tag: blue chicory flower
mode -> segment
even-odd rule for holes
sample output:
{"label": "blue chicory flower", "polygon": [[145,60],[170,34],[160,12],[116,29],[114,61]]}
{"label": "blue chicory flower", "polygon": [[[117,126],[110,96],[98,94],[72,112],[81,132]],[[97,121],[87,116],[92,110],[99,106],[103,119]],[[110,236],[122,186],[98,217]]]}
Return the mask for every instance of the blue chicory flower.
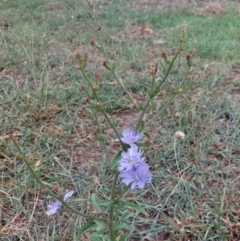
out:
{"label": "blue chicory flower", "polygon": [[137,146],[133,145],[126,151],[128,152],[122,152],[121,157],[121,158],[119,161],[118,170],[119,172],[128,171],[138,166],[139,164],[140,163],[144,161],[144,157],[142,157],[143,152],[140,150],[139,150]]}
{"label": "blue chicory flower", "polygon": [[123,131],[121,140],[124,144],[133,145],[137,142],[141,140],[142,140],[143,137],[142,136],[139,132],[135,130],[128,129],[124,131]]}
{"label": "blue chicory flower", "polygon": [[[58,200],[57,201],[50,205],[48,205],[48,211],[45,213],[49,216],[55,214],[60,207],[61,209],[62,203],[62,202]],[[67,192],[64,196],[63,200],[65,201],[71,197],[73,195],[74,191],[71,191]]]}
{"label": "blue chicory flower", "polygon": [[149,166],[147,163],[143,162],[142,163],[138,165],[138,166],[128,171],[119,173],[121,178],[122,178],[122,183],[124,183],[127,185],[131,184],[131,189],[138,187],[141,189],[145,186],[146,183],[150,183],[152,179],[152,175],[149,170]]}

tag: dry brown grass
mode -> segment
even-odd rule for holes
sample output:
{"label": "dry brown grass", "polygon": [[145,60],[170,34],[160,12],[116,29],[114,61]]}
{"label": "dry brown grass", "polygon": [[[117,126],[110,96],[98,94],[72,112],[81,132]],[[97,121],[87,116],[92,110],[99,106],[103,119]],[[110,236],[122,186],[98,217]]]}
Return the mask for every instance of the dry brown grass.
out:
{"label": "dry brown grass", "polygon": [[48,3],[44,6],[49,10],[60,10],[65,8],[65,5],[63,3],[59,2],[51,2],[49,3]]}
{"label": "dry brown grass", "polygon": [[203,6],[195,9],[195,13],[199,15],[221,15],[225,13],[226,11],[223,7],[221,3],[215,2],[210,2],[212,3],[207,3]]}

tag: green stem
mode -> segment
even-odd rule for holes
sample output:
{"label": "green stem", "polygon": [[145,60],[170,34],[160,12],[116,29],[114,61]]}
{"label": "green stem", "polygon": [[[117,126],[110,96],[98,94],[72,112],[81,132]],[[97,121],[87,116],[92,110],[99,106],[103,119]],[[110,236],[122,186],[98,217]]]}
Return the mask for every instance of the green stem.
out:
{"label": "green stem", "polygon": [[[160,110],[160,107],[158,110],[157,114],[149,121],[144,125],[146,126],[152,123],[153,121],[154,120],[162,113],[171,102],[175,97],[178,93],[179,92],[174,92],[176,93],[172,95],[172,96],[164,107]],[[185,81],[186,80],[190,70],[190,68],[189,66],[184,77],[182,81],[178,87],[178,89],[182,87]]]}
{"label": "green stem", "polygon": [[117,130],[109,118],[105,111],[101,108],[100,109],[106,120],[114,131],[121,144],[123,148],[125,147],[122,141],[121,142],[121,138]]}
{"label": "green stem", "polygon": [[88,84],[92,89],[92,85],[91,82],[88,77],[85,71],[84,67],[81,67],[81,72],[83,75],[84,82],[85,90],[89,98],[91,98],[91,95],[88,89]]}
{"label": "green stem", "polygon": [[81,71],[84,77],[87,81],[88,85],[92,88],[93,87],[91,81],[86,72],[84,67],[81,67]]}
{"label": "green stem", "polygon": [[114,178],[111,190],[111,194],[110,199],[111,200],[113,201],[110,207],[109,220],[109,228],[111,241],[115,241],[115,222],[114,217],[115,203],[116,205],[115,198],[115,193],[117,181],[119,174],[120,173],[116,172]]}
{"label": "green stem", "polygon": [[161,82],[160,82],[152,93],[151,92],[150,99],[153,99],[156,95],[157,94],[159,89],[166,80],[173,66],[175,61],[181,50],[181,46],[180,46],[173,59],[169,65],[168,69],[164,77]]}
{"label": "green stem", "polygon": [[22,158],[23,161],[26,165],[28,169],[32,175],[39,184],[41,186],[48,189],[49,194],[61,202],[63,206],[64,206],[71,211],[76,214],[84,217],[89,218],[89,215],[86,215],[78,211],[65,202],[64,200],[52,192],[49,187],[49,184],[46,183],[41,180],[35,172],[34,170],[28,162],[26,158],[23,154],[18,144],[13,135],[9,135],[9,137],[12,141],[14,145],[17,149]]}
{"label": "green stem", "polygon": [[129,191],[131,184],[129,184],[126,188],[126,189],[116,200],[115,199],[116,203]]}
{"label": "green stem", "polygon": [[[101,135],[102,133],[102,129],[100,123],[99,123],[96,111],[94,110],[93,114],[95,119],[97,123],[98,129],[100,133]],[[110,165],[110,159],[108,150],[105,139],[104,138],[103,144],[107,159],[107,160]]]}
{"label": "green stem", "polygon": [[[121,138],[118,132],[115,127],[112,123],[107,114],[101,107],[100,110],[104,116],[106,120],[114,131],[122,146],[124,147],[123,142],[122,144]],[[86,80],[90,87],[92,87],[91,82],[87,74],[86,73],[84,68],[81,68],[81,71],[85,80]],[[98,102],[100,102],[99,98],[97,94],[97,92],[94,97],[95,97]],[[90,94],[88,92],[88,97],[91,98]],[[100,125],[97,126],[100,128]],[[85,82],[85,86],[86,88],[86,84]],[[96,119],[97,121],[97,118]]]}
{"label": "green stem", "polygon": [[151,100],[151,98],[149,98],[142,110],[138,118],[137,123],[135,128],[137,131],[139,127],[145,112],[146,112],[146,110]]}
{"label": "green stem", "polygon": [[156,79],[155,75],[154,77],[152,76],[151,88],[151,92],[153,92],[156,80]]}
{"label": "green stem", "polygon": [[[118,77],[113,68],[110,68],[110,72],[113,74],[115,78],[122,88],[126,93],[129,97],[135,106],[137,106],[137,103],[132,96],[128,91],[125,86],[122,80]],[[94,25],[97,32],[97,35],[100,42],[101,49],[106,59],[107,64],[110,66],[111,64],[107,54],[105,50],[103,42],[100,34],[97,25],[95,17],[93,15],[92,19],[93,18]]]}
{"label": "green stem", "polygon": [[178,157],[176,147],[176,143],[177,139],[175,137],[174,141],[174,145],[173,145],[175,156],[177,166],[178,172],[179,175],[180,171],[178,160]]}
{"label": "green stem", "polygon": [[177,52],[174,57],[170,64],[166,73],[163,79],[162,80],[157,86],[151,93],[149,96],[149,98],[142,110],[141,114],[140,114],[138,119],[137,122],[136,126],[136,130],[138,129],[142,120],[144,113],[145,113],[148,106],[151,100],[155,97],[158,92],[158,90],[167,79],[168,76],[178,55],[179,55],[181,47],[181,45],[180,45]]}

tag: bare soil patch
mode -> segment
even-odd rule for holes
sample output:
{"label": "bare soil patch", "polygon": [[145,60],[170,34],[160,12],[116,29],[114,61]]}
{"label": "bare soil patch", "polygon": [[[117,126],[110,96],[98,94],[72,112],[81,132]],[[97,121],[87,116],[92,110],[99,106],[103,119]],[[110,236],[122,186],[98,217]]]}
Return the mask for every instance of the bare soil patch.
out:
{"label": "bare soil patch", "polygon": [[121,32],[115,36],[113,36],[110,38],[116,41],[124,41],[127,39],[133,40],[138,39],[144,39],[149,38],[156,37],[156,34],[154,29],[152,25],[148,23],[140,25],[138,23],[131,21],[127,22],[126,21],[125,29]]}
{"label": "bare soil patch", "polygon": [[214,2],[210,3],[212,2],[208,3],[201,7],[197,8],[196,9],[194,12],[199,15],[220,15],[225,13],[226,11],[221,4],[221,3]]}
{"label": "bare soil patch", "polygon": [[59,2],[52,2],[48,3],[45,5],[46,9],[51,10],[61,10],[65,8],[65,5],[63,3]]}

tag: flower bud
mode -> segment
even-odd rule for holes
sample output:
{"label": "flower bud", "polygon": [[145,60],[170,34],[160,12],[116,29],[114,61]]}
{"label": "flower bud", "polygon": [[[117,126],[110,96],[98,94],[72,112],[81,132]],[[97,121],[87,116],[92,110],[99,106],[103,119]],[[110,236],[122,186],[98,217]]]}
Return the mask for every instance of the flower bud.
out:
{"label": "flower bud", "polygon": [[90,0],[86,0],[86,1],[88,5],[92,10],[93,6],[93,5],[91,1]]}
{"label": "flower bud", "polygon": [[4,138],[0,138],[0,146],[5,147],[7,146],[7,143],[5,139]]}
{"label": "flower bud", "polygon": [[157,72],[157,68],[158,68],[157,64],[151,64],[150,69],[150,75],[153,77],[155,77]]}
{"label": "flower bud", "polygon": [[92,39],[91,41],[90,39],[90,45],[92,46],[96,46],[96,41]]}
{"label": "flower bud", "polygon": [[78,68],[85,68],[87,63],[88,58],[88,54],[86,53],[83,54],[79,51],[77,51],[75,56],[78,62]]}
{"label": "flower bud", "polygon": [[190,68],[192,66],[191,55],[189,54],[186,56],[187,64]]}

